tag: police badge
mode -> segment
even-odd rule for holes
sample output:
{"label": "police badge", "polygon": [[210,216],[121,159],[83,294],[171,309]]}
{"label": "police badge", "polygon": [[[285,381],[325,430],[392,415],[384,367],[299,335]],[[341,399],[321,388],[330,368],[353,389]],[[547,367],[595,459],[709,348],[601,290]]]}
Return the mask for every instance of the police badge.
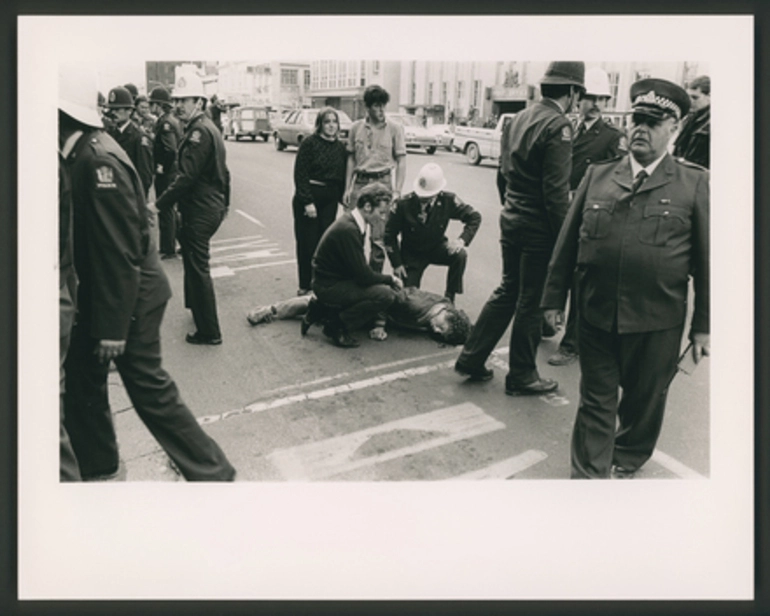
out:
{"label": "police badge", "polygon": [[96,173],[97,179],[96,188],[101,189],[116,188],[116,184],[114,182],[114,172],[112,168],[105,165],[96,169]]}

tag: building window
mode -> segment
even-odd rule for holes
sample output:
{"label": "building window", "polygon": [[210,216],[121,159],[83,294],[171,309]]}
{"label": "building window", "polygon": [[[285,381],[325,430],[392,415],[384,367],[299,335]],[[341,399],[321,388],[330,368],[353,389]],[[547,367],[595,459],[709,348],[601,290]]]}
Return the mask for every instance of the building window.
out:
{"label": "building window", "polygon": [[304,73],[304,85],[306,89],[310,87],[311,83],[311,73],[309,70],[305,70]]}
{"label": "building window", "polygon": [[374,61],[373,64],[373,73],[374,75],[378,75],[380,71],[380,62],[378,61]]}
{"label": "building window", "polygon": [[445,80],[443,83],[442,81],[441,103],[445,106],[447,105],[448,99],[448,84]]}
{"label": "building window", "polygon": [[281,86],[292,85],[298,85],[298,71],[295,69],[281,69]]}
{"label": "building window", "polygon": [[433,102],[433,86],[434,86],[433,82],[429,82],[428,87],[427,104],[432,106]]}
{"label": "building window", "polygon": [[458,81],[457,84],[456,101],[457,99],[458,106],[461,105],[463,99],[464,93],[464,82],[462,81]]}
{"label": "building window", "polygon": [[413,80],[410,89],[410,102],[413,106],[414,105],[416,101],[416,84]]}
{"label": "building window", "polygon": [[617,72],[609,72],[608,74],[609,80],[611,97],[607,105],[607,109],[608,111],[616,109],[617,107],[619,84],[620,74]]}
{"label": "building window", "polygon": [[474,80],[473,93],[473,99],[472,103],[476,108],[480,107],[481,101],[480,102],[481,88],[481,80]]}

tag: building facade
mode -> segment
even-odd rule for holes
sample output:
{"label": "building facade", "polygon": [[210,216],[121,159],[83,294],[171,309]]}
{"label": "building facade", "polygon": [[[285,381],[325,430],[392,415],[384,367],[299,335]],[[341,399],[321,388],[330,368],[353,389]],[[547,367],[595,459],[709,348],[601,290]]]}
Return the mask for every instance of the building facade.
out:
{"label": "building facade", "polygon": [[242,106],[247,105],[263,106],[278,111],[300,108],[310,106],[310,64],[305,62],[282,62],[278,61],[262,63],[244,61],[240,62],[222,62],[218,64],[218,74],[217,93],[229,103],[236,103]]}

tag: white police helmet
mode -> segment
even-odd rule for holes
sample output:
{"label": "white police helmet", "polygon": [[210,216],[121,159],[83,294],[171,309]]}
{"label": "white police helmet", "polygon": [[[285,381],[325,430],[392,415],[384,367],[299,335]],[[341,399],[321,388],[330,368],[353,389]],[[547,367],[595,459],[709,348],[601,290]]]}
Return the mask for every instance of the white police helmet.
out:
{"label": "white police helmet", "polygon": [[609,77],[606,71],[598,67],[594,67],[587,70],[585,74],[585,94],[597,97],[611,97]]}
{"label": "white police helmet", "polygon": [[59,69],[59,97],[58,108],[74,119],[86,125],[99,128],[103,127],[102,119],[98,111],[98,90],[96,73],[84,66],[74,65],[61,65]]}
{"label": "white police helmet", "polygon": [[177,78],[174,89],[172,94],[172,98],[176,99],[192,97],[208,98],[204,90],[202,78],[194,73],[185,73]]}
{"label": "white police helmet", "polygon": [[447,183],[442,169],[437,163],[429,163],[423,166],[413,184],[413,191],[420,197],[431,197],[437,194],[444,189]]}

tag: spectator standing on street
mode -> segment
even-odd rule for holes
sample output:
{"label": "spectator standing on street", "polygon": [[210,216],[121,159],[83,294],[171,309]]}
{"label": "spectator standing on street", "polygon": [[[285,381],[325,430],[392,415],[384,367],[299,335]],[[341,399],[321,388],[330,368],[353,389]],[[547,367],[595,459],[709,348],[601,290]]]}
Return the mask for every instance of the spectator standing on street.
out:
{"label": "spectator standing on street", "polygon": [[366,262],[364,251],[364,240],[367,224],[371,225],[375,217],[385,217],[392,200],[392,193],[386,185],[370,184],[358,191],[356,207],[339,218],[332,224],[321,239],[313,259],[313,291],[320,302],[335,308],[338,312],[333,321],[324,327],[324,333],[338,346],[346,348],[358,346],[358,342],[350,336],[350,332],[368,324],[379,315],[385,313],[395,299],[395,293],[404,287],[399,277],[374,271]]}
{"label": "spectator standing on street", "polygon": [[292,202],[299,283],[298,295],[310,294],[312,279],[312,257],[324,232],[335,220],[338,207],[344,193],[347,156],[346,146],[338,139],[339,119],[337,111],[330,107],[324,107],[317,113],[314,133],[301,142],[295,161],[294,172],[295,193]]}
{"label": "spectator standing on street", "polygon": [[[158,117],[155,127],[154,147],[155,177],[154,182],[156,196],[160,196],[169,187],[177,172],[178,168],[177,161],[179,145],[182,139],[184,131],[180,121],[172,111],[173,107],[170,92],[162,86],[158,86],[151,91],[149,99],[152,111]],[[159,247],[162,259],[176,258],[176,234],[178,223],[178,214],[175,203],[158,213],[159,241]]]}
{"label": "spectator standing on street", "polygon": [[576,478],[631,478],[653,453],[661,429],[669,385],[676,372],[687,311],[688,283],[691,276],[694,288],[694,310],[689,334],[694,362],[709,354],[709,176],[702,167],[670,156],[666,150],[691,102],[683,88],[663,79],[644,79],[631,85],[632,118],[629,136],[630,156],[589,167],[573,201],[555,247],[542,300],[547,320],[558,323],[576,269],[581,378],[580,398],[571,441],[571,477]]}
{"label": "spectator standing on street", "polygon": [[691,103],[690,114],[683,120],[680,132],[675,142],[673,154],[708,169],[710,165],[710,78],[706,76],[699,76],[688,85],[687,90]]}
{"label": "spectator standing on street", "polygon": [[[406,149],[404,129],[400,124],[388,121],[385,115],[385,108],[390,98],[388,92],[379,85],[371,85],[364,91],[364,101],[367,111],[366,117],[353,123],[350,130],[348,141],[348,157],[346,173],[346,195],[343,201],[355,209],[358,194],[363,187],[371,183],[380,183],[386,185],[392,192],[394,201],[400,198],[406,173]],[[370,231],[370,241],[371,249],[369,262],[374,272],[382,272],[385,259],[384,232],[388,214],[382,217],[374,216]],[[383,340],[386,336],[384,314],[375,321],[370,334],[371,338]]]}
{"label": "spectator standing on street", "polygon": [[144,196],[147,197],[153,180],[153,158],[152,143],[150,139],[132,119],[134,104],[130,91],[119,86],[109,91],[107,102],[107,107],[110,111],[115,123],[109,134],[128,155],[139,175],[144,191]]}
{"label": "spectator standing on street", "polygon": [[[623,132],[601,117],[611,96],[609,76],[603,69],[596,67],[586,70],[585,81],[586,92],[579,102],[579,119],[572,147],[572,170],[570,178],[570,193],[574,194],[589,165],[615,158],[627,152],[627,140]],[[550,365],[561,366],[568,365],[577,361],[578,353],[577,326],[576,311],[571,302],[566,320],[566,327],[557,352],[547,359]],[[574,284],[570,296],[575,297]]]}
{"label": "spectator standing on street", "polygon": [[539,305],[552,249],[568,207],[572,148],[572,127],[566,115],[584,91],[584,62],[551,62],[541,82],[542,100],[517,114],[505,128],[501,142],[501,167],[507,183],[506,202],[500,217],[503,269],[502,282],[487,301],[455,365],[455,371],[479,381],[490,380],[494,373],[483,365],[515,315],[509,349],[509,370],[504,389],[508,395],[541,394],[556,390],[558,382],[540,377],[535,361],[537,348],[541,338],[543,314]]}
{"label": "spectator standing on street", "polygon": [[181,217],[181,227],[178,231],[183,256],[185,306],[191,309],[196,328],[196,332],[187,334],[186,341],[191,344],[204,345],[218,345],[222,343],[222,336],[218,319],[214,287],[210,272],[210,241],[227,214],[230,195],[230,175],[226,165],[224,141],[221,134],[204,112],[206,99],[201,78],[193,73],[178,78],[172,97],[176,103],[177,116],[186,124],[185,133],[179,147],[178,172],[170,185],[157,199],[155,206],[161,213],[177,204]]}
{"label": "spectator standing on street", "polygon": [[147,96],[139,95],[134,101],[140,127],[152,140],[155,135],[155,125],[158,117],[152,114],[149,100]]}
{"label": "spectator standing on street", "polygon": [[113,360],[137,414],[188,481],[233,481],[235,471],[217,444],[205,433],[182,400],[174,382],[161,366],[160,329],[165,307],[171,295],[169,283],[163,271],[152,238],[141,182],[132,162],[115,141],[96,127],[96,90],[72,94],[82,80],[71,82],[66,74],[62,77],[59,123],[60,139],[67,153],[66,164],[72,183],[74,262],[80,281],[77,302],[77,315],[66,363],[65,422],[83,479],[97,479],[116,474],[121,464],[107,390],[109,363]]}
{"label": "spectator standing on street", "polygon": [[213,94],[211,98],[210,103],[205,111],[205,112],[210,118],[215,127],[219,130],[221,135],[223,131],[222,115],[225,110],[217,94]]}
{"label": "spectator standing on street", "polygon": [[[404,281],[405,286],[419,288],[423,273],[429,264],[448,265],[448,270],[444,295],[453,303],[456,293],[463,293],[463,277],[467,262],[467,253],[465,249],[473,239],[481,223],[481,215],[452,192],[444,192],[447,183],[440,165],[429,163],[423,166],[414,182],[413,191],[397,201],[386,225],[384,241],[394,273]],[[459,220],[465,225],[458,239],[448,240],[446,233],[450,220]]]}

